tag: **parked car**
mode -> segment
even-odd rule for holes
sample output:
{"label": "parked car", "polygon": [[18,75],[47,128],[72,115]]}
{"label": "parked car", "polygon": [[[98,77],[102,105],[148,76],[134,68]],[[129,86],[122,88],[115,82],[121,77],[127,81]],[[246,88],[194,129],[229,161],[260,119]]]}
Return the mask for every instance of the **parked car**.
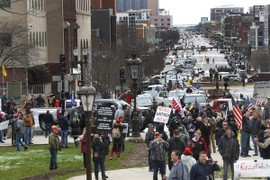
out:
{"label": "parked car", "polygon": [[230,82],[241,82],[242,80],[242,78],[237,74],[230,74],[223,77],[224,82],[225,81]]}
{"label": "parked car", "polygon": [[249,78],[248,79],[249,82],[265,81],[270,81],[270,72],[260,72],[262,73],[257,73],[252,76]]}
{"label": "parked car", "polygon": [[185,104],[190,103],[195,104],[196,99],[200,105],[203,106],[207,104],[208,102],[206,96],[203,94],[192,94],[186,93],[183,98],[183,101]]}
{"label": "parked car", "polygon": [[224,66],[219,66],[218,68],[218,72],[228,72],[230,73],[234,72],[234,69],[230,67]]}

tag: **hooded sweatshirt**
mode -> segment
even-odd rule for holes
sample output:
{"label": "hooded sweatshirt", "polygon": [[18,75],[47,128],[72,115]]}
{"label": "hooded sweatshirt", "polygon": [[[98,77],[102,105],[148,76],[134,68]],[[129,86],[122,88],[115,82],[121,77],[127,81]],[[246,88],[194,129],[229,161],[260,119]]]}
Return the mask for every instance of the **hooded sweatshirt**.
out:
{"label": "hooded sweatshirt", "polygon": [[191,168],[196,162],[196,160],[190,155],[186,155],[182,154],[181,156],[181,160],[188,168],[189,173],[191,169]]}

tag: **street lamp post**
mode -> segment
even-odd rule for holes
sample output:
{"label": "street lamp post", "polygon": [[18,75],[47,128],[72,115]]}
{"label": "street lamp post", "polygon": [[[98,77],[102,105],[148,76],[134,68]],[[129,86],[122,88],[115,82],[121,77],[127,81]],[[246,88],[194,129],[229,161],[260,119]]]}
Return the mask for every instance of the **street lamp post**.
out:
{"label": "street lamp post", "polygon": [[92,176],[91,157],[91,136],[92,128],[91,121],[91,117],[93,105],[95,99],[96,91],[94,87],[89,84],[84,84],[86,85],[82,87],[78,93],[78,95],[80,95],[81,100],[86,117],[86,131],[87,141],[86,145],[87,149],[86,158],[86,174],[87,180],[92,180]]}
{"label": "street lamp post", "polygon": [[142,63],[141,59],[136,56],[135,50],[133,50],[132,55],[133,56],[129,59],[127,59],[127,64],[129,68],[131,78],[133,81],[133,89],[132,87],[134,98],[134,107],[133,111],[132,128],[132,138],[130,138],[131,141],[138,142],[143,142],[143,140],[140,136],[140,128],[139,119],[137,111],[136,97],[137,95],[137,80],[139,79],[141,71],[141,67]]}

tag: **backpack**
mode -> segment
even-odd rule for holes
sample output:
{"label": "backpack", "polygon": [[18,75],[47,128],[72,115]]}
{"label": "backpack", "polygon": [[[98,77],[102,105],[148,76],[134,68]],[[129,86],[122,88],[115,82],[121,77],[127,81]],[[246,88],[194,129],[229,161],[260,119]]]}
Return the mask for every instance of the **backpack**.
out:
{"label": "backpack", "polygon": [[113,128],[112,133],[112,137],[117,139],[121,137],[121,133],[119,128],[117,127],[115,128]]}

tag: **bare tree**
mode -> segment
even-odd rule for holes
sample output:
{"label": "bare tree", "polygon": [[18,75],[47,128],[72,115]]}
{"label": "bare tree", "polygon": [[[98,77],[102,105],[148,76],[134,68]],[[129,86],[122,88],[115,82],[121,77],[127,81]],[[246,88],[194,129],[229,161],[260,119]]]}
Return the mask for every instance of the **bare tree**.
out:
{"label": "bare tree", "polygon": [[19,22],[12,22],[1,20],[0,23],[0,50],[1,48],[0,55],[0,63],[10,67],[29,67],[34,61],[34,57],[37,57],[38,53],[35,49],[29,42],[28,37],[27,29],[23,28],[23,26],[21,26]]}

